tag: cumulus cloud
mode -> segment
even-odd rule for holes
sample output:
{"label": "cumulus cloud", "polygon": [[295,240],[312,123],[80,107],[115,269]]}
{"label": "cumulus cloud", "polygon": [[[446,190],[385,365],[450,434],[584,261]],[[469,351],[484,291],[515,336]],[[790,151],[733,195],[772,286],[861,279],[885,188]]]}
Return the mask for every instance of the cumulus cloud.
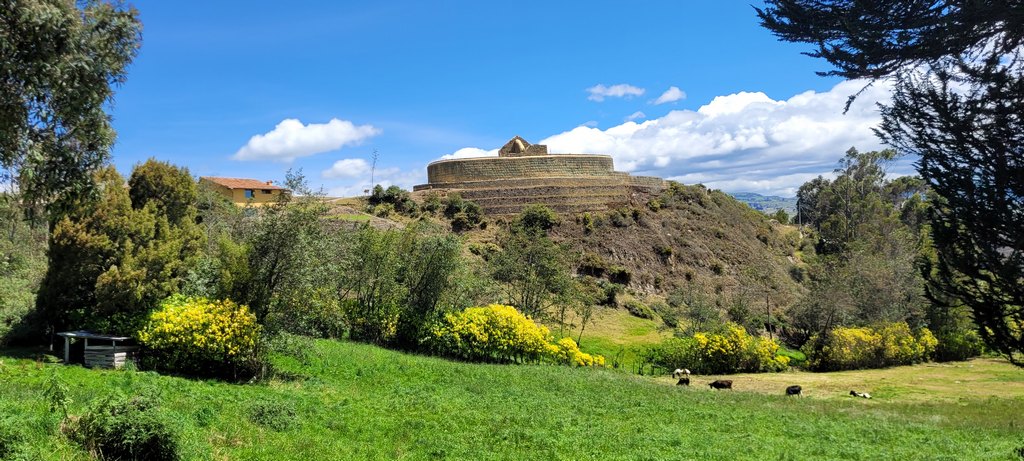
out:
{"label": "cumulus cloud", "polygon": [[617,98],[631,98],[635,96],[641,96],[645,93],[645,89],[626,84],[618,84],[610,86],[606,86],[602,84],[598,84],[585,90],[589,93],[588,100],[602,102],[606,98],[616,97]]}
{"label": "cumulus cloud", "polygon": [[336,161],[329,169],[322,171],[323,178],[351,178],[360,176],[369,173],[371,168],[369,164],[363,159],[344,159]]}
{"label": "cumulus cloud", "polygon": [[642,119],[646,117],[645,113],[641,111],[637,111],[627,116],[625,120],[630,121],[636,120],[638,119]]}
{"label": "cumulus cloud", "polygon": [[686,93],[675,86],[671,86],[670,88],[660,95],[657,99],[652,102],[652,104],[657,105],[678,101],[686,98]]}
{"label": "cumulus cloud", "polygon": [[346,145],[353,145],[378,134],[382,131],[370,125],[355,125],[351,122],[334,118],[327,123],[319,124],[311,123],[305,125],[297,119],[284,119],[272,131],[252,136],[248,142],[231,157],[236,160],[268,160],[288,162],[298,158],[336,150]]}
{"label": "cumulus cloud", "polygon": [[[863,82],[847,80],[824,92],[808,91],[785,99],[775,100],[761,92],[743,92],[717,97],[697,110],[675,110],[659,118],[640,122],[630,121],[605,129],[580,126],[539,141],[555,153],[601,153],[613,156],[617,170],[678,180],[688,184],[699,183],[731,192],[746,191],[791,196],[802,183],[820,174],[829,174],[848,148],[855,146],[862,151],[882,148],[872,130],[881,121],[875,102],[887,102],[891,87],[878,82],[864,91],[846,114],[842,113],[848,96],[864,88]],[[908,170],[909,162],[902,162],[891,172],[898,174]]]}
{"label": "cumulus cloud", "polygon": [[498,149],[487,150],[471,147],[462,148],[450,154],[444,155],[438,160],[468,158],[479,157],[498,156]]}

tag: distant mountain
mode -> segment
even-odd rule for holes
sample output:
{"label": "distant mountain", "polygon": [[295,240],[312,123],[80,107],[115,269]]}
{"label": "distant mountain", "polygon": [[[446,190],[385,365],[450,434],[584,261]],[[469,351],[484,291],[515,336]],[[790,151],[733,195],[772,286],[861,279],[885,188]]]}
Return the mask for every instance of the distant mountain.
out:
{"label": "distant mountain", "polygon": [[754,209],[768,213],[773,213],[779,209],[784,209],[791,217],[796,213],[797,201],[796,197],[767,196],[751,192],[741,192],[729,194],[738,200],[746,203]]}

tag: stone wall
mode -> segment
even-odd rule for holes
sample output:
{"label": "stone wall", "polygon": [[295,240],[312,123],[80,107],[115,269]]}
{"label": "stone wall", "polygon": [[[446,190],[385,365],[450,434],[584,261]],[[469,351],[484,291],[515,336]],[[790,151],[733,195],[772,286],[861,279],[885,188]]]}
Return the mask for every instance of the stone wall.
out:
{"label": "stone wall", "polygon": [[560,213],[571,213],[604,211],[627,204],[634,193],[658,193],[666,186],[661,178],[634,176],[614,170],[612,157],[604,155],[576,154],[546,154],[546,146],[530,144],[516,136],[501,149],[499,157],[441,160],[428,165],[428,184],[414,186],[415,193],[422,198],[431,191],[444,195],[455,193],[480,205],[484,212],[491,215],[517,214],[529,204],[545,204]]}
{"label": "stone wall", "polygon": [[497,180],[516,178],[579,177],[609,176],[613,175],[613,162],[611,156],[593,155],[556,154],[558,155],[516,157],[491,157],[464,159],[443,160],[432,163],[427,167],[429,185],[435,185],[473,181]]}

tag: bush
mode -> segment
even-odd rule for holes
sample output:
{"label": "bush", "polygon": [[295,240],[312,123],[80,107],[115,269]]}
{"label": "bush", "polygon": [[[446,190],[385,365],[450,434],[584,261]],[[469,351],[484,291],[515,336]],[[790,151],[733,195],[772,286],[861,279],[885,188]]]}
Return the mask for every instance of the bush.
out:
{"label": "bush", "polygon": [[548,356],[554,363],[573,366],[593,366],[602,367],[606,364],[603,356],[584,353],[580,350],[577,344],[572,338],[566,337],[553,344],[548,344],[546,348]]}
{"label": "bush", "polygon": [[659,301],[651,305],[651,309],[660,316],[665,325],[671,328],[677,328],[679,325],[678,311],[665,302]]}
{"label": "bush", "polygon": [[829,371],[884,367],[911,364],[926,361],[934,354],[938,342],[932,333],[925,327],[914,334],[905,322],[879,324],[874,327],[843,327],[835,328],[822,337],[816,334],[801,348],[808,358],[808,368],[818,371]]}
{"label": "bush", "polygon": [[608,269],[606,273],[607,274],[607,278],[610,282],[621,285],[628,285],[631,281],[632,275],[629,270],[621,266],[615,266]]}
{"label": "bush", "polygon": [[264,323],[267,332],[271,334],[282,332],[313,337],[338,339],[343,337],[346,331],[346,315],[341,303],[336,294],[330,287],[311,287],[310,289],[289,291],[275,301],[275,306],[268,315]]}
{"label": "bush", "polygon": [[26,441],[26,437],[24,431],[21,427],[25,423],[15,418],[0,418],[0,460],[19,459],[23,451],[23,445]]}
{"label": "bush", "polygon": [[654,319],[656,315],[654,311],[647,305],[637,300],[627,301],[624,306],[630,314],[636,317],[644,319]]}
{"label": "bush", "polygon": [[178,441],[170,423],[170,419],[157,408],[155,400],[149,397],[137,397],[109,396],[96,402],[85,414],[78,418],[69,418],[63,429],[69,438],[102,460],[150,460],[159,461],[180,459]]}
{"label": "bush", "polygon": [[289,403],[265,400],[256,402],[250,406],[248,413],[250,421],[261,426],[277,431],[283,431],[289,429],[298,421],[296,409]]}
{"label": "bush", "polygon": [[645,353],[644,361],[663,369],[687,368],[699,374],[723,374],[728,373],[782,371],[787,368],[790,360],[787,356],[779,355],[779,344],[770,339],[750,336],[743,327],[729,322],[721,331],[713,333],[699,332],[688,338],[673,338],[649,349]]}
{"label": "bush", "polygon": [[438,193],[434,191],[432,191],[427,194],[421,207],[423,211],[431,214],[435,214],[444,207],[441,199]]}
{"label": "bush", "polygon": [[538,360],[549,350],[546,346],[548,342],[549,330],[545,327],[538,325],[511,306],[493,304],[485,307],[472,307],[456,313],[449,313],[429,329],[424,342],[436,352],[440,354],[475,361],[508,362],[530,360]]}
{"label": "bush", "polygon": [[367,200],[368,208],[375,216],[385,217],[389,215],[394,211],[407,216],[411,216],[418,212],[418,206],[412,198],[409,192],[393,185],[385,189],[379,185],[375,185],[371,194]]}
{"label": "bush", "polygon": [[389,217],[393,213],[395,212],[395,208],[393,204],[389,203],[382,203],[373,206],[370,211],[373,215],[378,217],[385,218]]}
{"label": "bush", "polygon": [[980,336],[976,331],[969,330],[946,333],[939,338],[935,353],[935,359],[938,361],[957,361],[964,360],[981,355],[984,351],[984,344]]}
{"label": "bush", "polygon": [[443,212],[446,217],[452,221],[452,229],[456,232],[460,232],[468,230],[482,224],[482,210],[476,203],[465,200],[456,192],[447,196],[444,202]]}
{"label": "bush", "polygon": [[225,376],[230,373],[235,377],[255,373],[260,363],[257,353],[257,343],[260,333],[260,327],[246,306],[240,306],[229,300],[211,301],[204,298],[188,298],[178,294],[163,301],[158,309],[151,314],[147,324],[138,334],[139,341],[146,349],[147,366],[162,370],[196,375]]}
{"label": "bush", "polygon": [[552,209],[544,205],[538,204],[531,204],[523,209],[517,219],[517,223],[525,229],[532,231],[547,231],[560,224],[560,218]]}

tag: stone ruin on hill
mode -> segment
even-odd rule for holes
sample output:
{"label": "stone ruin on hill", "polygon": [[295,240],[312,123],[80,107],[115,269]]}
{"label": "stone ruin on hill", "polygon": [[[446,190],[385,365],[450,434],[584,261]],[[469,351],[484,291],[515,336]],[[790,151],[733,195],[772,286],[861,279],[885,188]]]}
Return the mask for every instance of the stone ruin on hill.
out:
{"label": "stone ruin on hill", "polygon": [[666,187],[666,181],[657,177],[636,176],[614,171],[613,160],[609,155],[581,154],[549,154],[545,145],[531,144],[517,135],[500,149],[498,157],[483,157],[435,161],[427,166],[428,184],[415,186],[413,190],[422,195],[434,190],[442,195],[458,192],[463,198],[478,203],[486,214],[495,215],[517,214],[528,205],[536,203],[545,205],[560,213],[572,213],[604,211],[628,204],[633,193],[658,193]]}

